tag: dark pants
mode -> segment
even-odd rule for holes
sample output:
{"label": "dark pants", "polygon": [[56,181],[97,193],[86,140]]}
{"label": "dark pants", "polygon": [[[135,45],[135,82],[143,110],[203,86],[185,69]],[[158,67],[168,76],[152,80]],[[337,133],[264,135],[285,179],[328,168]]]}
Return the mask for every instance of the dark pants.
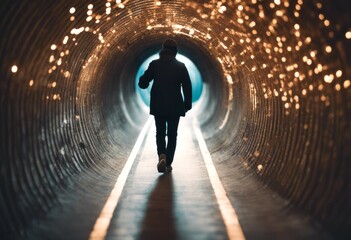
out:
{"label": "dark pants", "polygon": [[[158,155],[162,154],[166,154],[167,162],[167,164],[171,165],[173,161],[175,151],[176,147],[177,135],[177,131],[180,117],[178,116],[167,117],[159,116],[155,116],[156,131],[156,135],[157,151]],[[167,138],[168,136],[167,147],[166,144],[165,138],[166,134],[166,129],[167,131]]]}

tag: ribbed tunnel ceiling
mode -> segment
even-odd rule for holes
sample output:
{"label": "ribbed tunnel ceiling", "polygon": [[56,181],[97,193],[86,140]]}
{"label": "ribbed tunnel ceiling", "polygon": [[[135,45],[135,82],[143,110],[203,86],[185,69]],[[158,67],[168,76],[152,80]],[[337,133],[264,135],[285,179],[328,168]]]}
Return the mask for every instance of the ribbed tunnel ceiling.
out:
{"label": "ribbed tunnel ceiling", "polygon": [[[252,172],[296,206],[330,229],[345,230],[350,223],[350,139],[350,87],[351,83],[350,58],[351,27],[350,16],[341,7],[347,2],[317,1],[258,0],[208,1],[76,1],[1,1],[1,8],[1,125],[1,184],[1,234],[12,234],[25,229],[32,220],[45,214],[53,205],[59,193],[73,182],[76,176],[87,168],[101,169],[109,163],[108,158],[126,158],[148,114],[136,93],[134,82],[136,72],[141,63],[157,50],[165,37],[171,36],[177,40],[181,52],[188,57],[198,66],[204,81],[204,91],[196,113],[212,152],[221,156],[215,164],[231,167],[233,160],[248,173]],[[120,170],[124,161],[110,167]]]}

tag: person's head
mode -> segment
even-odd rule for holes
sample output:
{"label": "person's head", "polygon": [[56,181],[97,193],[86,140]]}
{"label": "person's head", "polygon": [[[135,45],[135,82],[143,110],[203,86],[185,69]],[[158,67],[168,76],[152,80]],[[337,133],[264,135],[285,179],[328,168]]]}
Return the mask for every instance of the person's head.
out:
{"label": "person's head", "polygon": [[162,54],[166,54],[176,56],[178,50],[177,48],[177,44],[175,40],[169,38],[167,39],[163,42],[161,52]]}

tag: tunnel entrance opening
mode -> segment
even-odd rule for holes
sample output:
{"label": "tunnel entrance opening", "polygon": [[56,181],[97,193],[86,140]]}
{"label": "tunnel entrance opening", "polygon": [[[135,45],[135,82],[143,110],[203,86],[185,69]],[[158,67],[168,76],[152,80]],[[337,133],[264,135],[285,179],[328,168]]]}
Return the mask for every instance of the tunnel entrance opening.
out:
{"label": "tunnel entrance opening", "polygon": [[[178,53],[176,57],[176,59],[184,63],[186,66],[188,70],[192,85],[192,102],[195,103],[201,98],[203,90],[203,80],[200,72],[198,68],[195,64],[194,62],[184,55]],[[138,69],[135,79],[135,88],[143,103],[148,106],[150,105],[150,94],[152,86],[153,80],[150,84],[149,86],[146,90],[138,88],[138,83],[139,79],[143,74],[148,67],[151,61],[152,61],[159,58],[158,52],[151,55],[151,56],[146,58],[142,63]]]}

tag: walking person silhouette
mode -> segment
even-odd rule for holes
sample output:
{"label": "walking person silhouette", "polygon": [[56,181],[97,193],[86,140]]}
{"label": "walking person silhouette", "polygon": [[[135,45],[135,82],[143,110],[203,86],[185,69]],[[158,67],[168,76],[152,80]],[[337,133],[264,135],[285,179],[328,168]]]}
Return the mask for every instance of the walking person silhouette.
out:
{"label": "walking person silhouette", "polygon": [[[167,39],[163,42],[161,50],[159,53],[159,59],[153,61],[149,64],[148,68],[140,78],[138,84],[140,88],[145,89],[149,86],[149,83],[153,80],[153,85],[151,90],[150,103],[150,114],[154,115],[156,128],[156,137],[157,151],[159,158],[157,166],[158,172],[172,172],[172,164],[176,147],[178,126],[181,115],[184,117],[186,112],[192,108],[192,88],[190,79],[186,65],[175,58],[178,51],[176,42],[172,39]],[[167,146],[166,143],[166,132],[167,134]],[[182,95],[183,90],[184,100]]]}

